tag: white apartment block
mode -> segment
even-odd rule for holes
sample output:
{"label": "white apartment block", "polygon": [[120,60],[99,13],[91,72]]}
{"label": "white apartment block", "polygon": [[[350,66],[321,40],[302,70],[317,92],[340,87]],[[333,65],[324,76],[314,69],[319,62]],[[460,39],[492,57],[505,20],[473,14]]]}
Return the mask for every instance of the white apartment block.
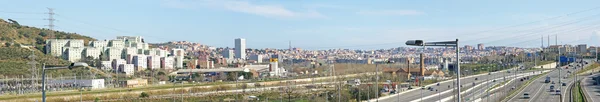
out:
{"label": "white apartment block", "polygon": [[117,39],[130,42],[143,42],[143,38],[140,36],[117,36]]}
{"label": "white apartment block", "polygon": [[159,49],[157,53],[158,56],[163,57],[167,57],[168,53],[168,51],[160,49]]}
{"label": "white apartment block", "polygon": [[119,72],[123,72],[124,73],[128,76],[134,75],[135,69],[133,64],[122,64],[120,65],[119,66]]}
{"label": "white apartment block", "polygon": [[183,62],[184,56],[175,56],[175,67],[178,68],[183,68]]}
{"label": "white apartment block", "polygon": [[124,51],[123,55],[124,54],[123,56],[130,55],[135,55],[139,54],[138,51],[138,49],[133,47],[127,47],[123,49]]}
{"label": "white apartment block", "polygon": [[135,55],[134,57],[133,55],[132,64],[134,64],[134,65],[136,69],[136,71],[141,71],[146,70],[147,66],[147,57],[144,55]]}
{"label": "white apartment block", "polygon": [[[127,64],[125,60],[123,59],[115,59],[113,60],[112,61],[112,68],[119,68],[119,65],[126,64]],[[117,70],[119,69],[114,69]]]}
{"label": "white apartment block", "polygon": [[110,40],[109,45],[111,47],[124,48],[125,46],[125,44],[123,40]]}
{"label": "white apartment block", "polygon": [[160,69],[160,63],[161,65],[160,57],[155,55],[151,55],[153,56],[149,56],[147,57],[147,61],[148,67],[146,68],[149,68],[153,70]]}
{"label": "white apartment block", "polygon": [[107,49],[109,50],[107,52],[106,50],[108,57],[108,59],[111,60],[118,59],[122,59],[123,48],[117,47],[111,47]]}
{"label": "white apartment block", "polygon": [[64,51],[66,47],[84,47],[83,40],[79,39],[50,39],[46,40],[46,54],[50,54],[54,56],[61,57],[62,57],[62,54],[64,54]]}
{"label": "white apartment block", "polygon": [[87,47],[83,50],[85,50],[83,55],[85,56],[83,57],[86,57],[90,56],[95,59],[98,59],[101,53],[102,53],[102,49],[104,48],[91,47]]}
{"label": "white apartment block", "polygon": [[65,59],[71,62],[79,62],[82,58],[82,54],[83,48],[81,47],[67,47],[65,51],[64,52],[64,59]]}
{"label": "white apartment block", "polygon": [[173,70],[174,68],[175,57],[171,56],[167,57],[161,57],[161,65],[160,63],[161,68],[165,69],[166,70]]}
{"label": "white apartment block", "polygon": [[106,49],[108,46],[108,41],[93,41],[88,44],[92,47],[103,49],[102,51],[106,50]]}
{"label": "white apartment block", "polygon": [[112,66],[112,61],[101,61],[101,64],[100,69],[105,70],[109,70],[113,69]]}
{"label": "white apartment block", "polygon": [[171,52],[172,55],[175,56],[185,56],[185,51],[183,49],[175,48],[177,49],[172,49]]}

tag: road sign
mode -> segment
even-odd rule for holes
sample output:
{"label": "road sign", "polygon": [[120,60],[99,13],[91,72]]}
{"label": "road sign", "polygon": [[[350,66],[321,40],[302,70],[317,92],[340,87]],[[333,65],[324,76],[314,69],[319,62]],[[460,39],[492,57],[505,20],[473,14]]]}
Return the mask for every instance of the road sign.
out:
{"label": "road sign", "polygon": [[271,57],[270,62],[278,62],[278,59],[276,58],[272,58]]}

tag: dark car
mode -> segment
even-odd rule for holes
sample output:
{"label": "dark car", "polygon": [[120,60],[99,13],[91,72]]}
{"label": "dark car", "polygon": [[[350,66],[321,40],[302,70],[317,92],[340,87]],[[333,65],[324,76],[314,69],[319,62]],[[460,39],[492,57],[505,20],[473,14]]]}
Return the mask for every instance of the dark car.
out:
{"label": "dark car", "polygon": [[562,83],[562,86],[566,86],[566,83]]}
{"label": "dark car", "polygon": [[475,78],[475,80],[478,80],[478,78]]}

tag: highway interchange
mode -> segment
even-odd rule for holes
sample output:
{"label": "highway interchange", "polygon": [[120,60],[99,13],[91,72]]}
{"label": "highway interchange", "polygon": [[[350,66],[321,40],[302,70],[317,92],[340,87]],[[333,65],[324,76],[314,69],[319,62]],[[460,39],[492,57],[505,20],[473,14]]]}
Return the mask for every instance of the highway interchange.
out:
{"label": "highway interchange", "polygon": [[[578,64],[573,63],[563,66],[559,69],[553,68],[546,70],[519,70],[516,68],[495,72],[488,74],[484,74],[469,76],[461,78],[461,85],[463,85],[461,91],[462,101],[473,102],[489,102],[496,102],[502,100],[510,102],[541,102],[554,100],[560,100],[562,95],[563,101],[569,101],[568,89],[575,81],[573,73],[590,65],[588,64],[574,68]],[[439,87],[437,84],[426,85],[424,89],[417,88],[391,95],[382,97],[378,99],[373,99],[368,101],[393,102],[450,102],[454,101],[456,88],[453,84],[456,80],[448,80],[439,83]],[[593,98],[592,102],[600,102],[600,87],[591,85],[592,78],[582,77],[581,76],[577,78],[589,82],[582,82],[582,85],[587,89],[586,92],[589,96]],[[543,71],[548,73],[536,79],[529,79],[533,81],[515,94],[511,97],[505,99],[509,91],[522,86],[522,84],[534,75],[542,74]],[[559,96],[558,92],[550,91],[550,85],[552,85],[561,91]],[[507,84],[491,89],[495,85],[508,80]],[[546,77],[550,77],[551,82],[545,83]],[[529,98],[524,97],[525,92],[529,94]],[[433,91],[427,90],[429,87],[433,88]],[[591,62],[591,60],[584,60],[587,62]],[[562,78],[559,84],[559,78],[562,77]],[[508,72],[512,70],[512,74]],[[475,80],[476,77],[479,80]]]}

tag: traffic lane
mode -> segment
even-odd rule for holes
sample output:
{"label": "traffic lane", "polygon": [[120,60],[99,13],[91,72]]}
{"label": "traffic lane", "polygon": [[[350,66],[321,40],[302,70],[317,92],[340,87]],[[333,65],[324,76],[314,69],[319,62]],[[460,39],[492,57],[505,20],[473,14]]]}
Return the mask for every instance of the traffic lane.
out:
{"label": "traffic lane", "polygon": [[[454,100],[453,97],[450,97],[442,99],[442,101],[449,101]],[[529,75],[530,74],[520,74],[517,76],[521,77]],[[461,94],[465,94],[472,91],[468,90],[464,92],[461,92]],[[480,85],[478,86],[482,86],[484,85]]]}
{"label": "traffic lane", "polygon": [[[552,81],[556,83],[556,84],[547,83],[543,83],[540,88],[543,90],[539,90],[537,91],[542,91],[535,94],[534,95],[540,97],[533,97],[533,99],[529,101],[535,102],[539,102],[555,100],[560,100],[562,95],[564,101],[565,97],[566,91],[568,88],[566,85],[570,85],[573,81],[573,79],[571,78],[563,78],[570,75],[569,73],[560,73],[561,74],[559,77],[559,73],[558,73],[553,73],[548,75],[551,79]],[[559,89],[561,92],[562,93],[558,94],[555,92],[551,92],[549,88],[551,86],[554,85],[555,89]],[[571,71],[572,72],[577,70],[571,69],[562,69],[564,70],[559,70],[563,72]],[[565,86],[562,86],[562,83],[566,83],[565,84]],[[557,79],[561,78],[561,80],[560,81]],[[544,80],[546,79],[542,78],[540,79],[544,79]]]}
{"label": "traffic lane", "polygon": [[[434,89],[432,91],[427,89],[429,88],[427,87],[424,88],[426,89],[419,89],[415,91],[408,93],[406,93],[399,96],[401,97],[395,96],[397,97],[389,98],[384,100],[380,100],[380,101],[387,102],[406,102],[416,100],[420,100],[422,96],[423,97],[439,94],[438,92],[441,92],[454,89],[455,88],[452,84],[454,83],[443,83],[445,84],[440,83],[440,86],[435,85],[430,87]],[[461,90],[466,90],[466,86],[467,87],[473,86],[472,82],[477,81],[474,83],[479,83],[484,81],[486,80],[482,80],[479,78],[487,78],[487,76],[482,76],[478,77],[478,80],[474,80],[476,78],[467,78],[467,80],[461,80],[461,83],[463,83],[463,86]],[[470,84],[465,84],[467,83],[472,83]],[[468,80],[468,79],[472,79],[472,80]],[[450,88],[447,87],[450,86]],[[437,88],[437,93],[436,91]],[[397,99],[399,98],[400,100]],[[421,93],[422,91],[422,95]]]}
{"label": "traffic lane", "polygon": [[[378,101],[389,102],[396,102],[400,101],[401,102],[405,102],[420,99],[421,97],[421,89],[420,89],[399,95],[400,100],[398,100],[398,95],[386,99],[382,99]],[[502,72],[493,73],[489,75],[480,75],[482,76],[464,78],[463,80],[461,77],[461,85],[463,85],[464,86],[460,89],[462,90],[466,90],[465,87],[470,86],[472,86],[472,84],[474,81],[478,81],[475,83],[482,82],[482,79],[488,78],[492,78],[494,76],[498,76],[503,75],[503,72],[506,73],[506,72],[502,71]],[[449,90],[456,88],[457,87],[453,84],[457,81],[447,81],[449,82],[440,83],[440,88],[435,88],[438,85],[432,85],[431,87],[435,89],[433,90],[433,91],[426,90],[422,90],[423,94],[423,96],[426,96],[436,94],[438,93],[434,90],[437,89],[438,89],[438,92],[441,92]],[[478,78],[477,79],[477,80],[474,79]],[[447,87],[449,86],[450,88]]]}
{"label": "traffic lane", "polygon": [[[469,88],[469,89],[462,92],[461,91],[461,95],[465,95],[470,94],[468,93],[474,92],[474,90],[480,89],[482,88],[478,88],[472,89],[474,88]],[[449,101],[453,100],[455,99],[452,99],[456,97],[448,96],[443,96],[447,98],[443,98],[442,101]],[[519,79],[526,76],[533,75],[535,74],[531,74],[523,73],[522,74],[518,74]],[[476,85],[476,87],[485,87],[487,83],[491,82],[493,81],[488,81],[488,82]],[[463,97],[463,99],[467,99],[464,96]],[[496,79],[498,80],[502,79],[500,78]],[[513,77],[508,77],[511,78]]]}
{"label": "traffic lane", "polygon": [[589,100],[593,102],[600,102],[600,85],[593,85],[594,80],[592,79],[595,79],[591,77],[596,77],[596,78],[600,77],[600,74],[596,74],[585,77],[582,81],[582,83],[581,83],[584,88]]}
{"label": "traffic lane", "polygon": [[[537,93],[531,93],[534,92],[539,92],[540,88],[544,82],[545,78],[545,76],[542,76],[537,79],[534,79],[534,81],[532,81],[532,83],[527,86],[522,90],[520,91],[508,101],[512,102],[516,102],[517,101],[522,102],[527,101],[534,97],[532,97],[532,96]],[[548,74],[546,75],[551,76],[555,74],[558,74],[558,71],[556,70],[553,71],[548,73]],[[523,98],[524,93],[529,93],[529,96],[532,98],[527,99]],[[514,86],[515,88],[518,86]],[[519,85],[521,84],[516,84]],[[536,97],[538,96],[534,96]]]}

